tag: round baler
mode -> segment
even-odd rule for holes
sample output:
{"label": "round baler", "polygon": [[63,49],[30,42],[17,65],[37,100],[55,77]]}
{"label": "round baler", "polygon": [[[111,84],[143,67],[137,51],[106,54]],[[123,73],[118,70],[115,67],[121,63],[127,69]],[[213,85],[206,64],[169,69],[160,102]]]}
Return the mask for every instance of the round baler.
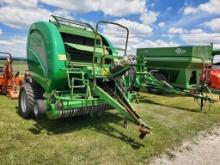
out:
{"label": "round baler", "polygon": [[126,56],[128,36],[129,32],[127,28],[119,24],[110,22],[102,21],[98,22],[95,30],[90,24],[75,21],[55,16],[53,17],[55,21],[43,22],[35,22],[30,28],[27,41],[27,49],[28,71],[26,72],[24,82],[19,93],[19,111],[24,118],[29,118],[33,116],[37,118],[46,114],[47,118],[54,119],[63,118],[98,113],[102,112],[109,109],[115,109],[125,116],[125,121],[130,120],[140,126],[140,137],[142,138],[149,132],[149,128],[142,120],[126,97],[125,92],[120,82],[121,76],[130,68],[130,64],[116,65],[116,61],[120,60],[123,57],[118,55],[118,50],[111,44],[109,40],[98,32],[100,24],[109,24],[117,26],[123,29],[127,32],[126,39],[125,48],[119,51],[123,50]]}

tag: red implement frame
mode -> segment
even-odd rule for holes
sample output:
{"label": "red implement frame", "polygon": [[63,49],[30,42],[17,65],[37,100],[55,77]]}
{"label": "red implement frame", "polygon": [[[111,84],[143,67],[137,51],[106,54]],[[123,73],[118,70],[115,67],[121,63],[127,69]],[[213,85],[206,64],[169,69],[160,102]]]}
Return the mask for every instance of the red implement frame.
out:
{"label": "red implement frame", "polygon": [[0,52],[1,56],[0,58],[1,62],[3,60],[5,61],[3,65],[4,66],[0,66],[0,93],[2,94],[6,94],[9,98],[14,99],[18,98],[18,87],[21,83],[21,78],[19,76],[19,71],[17,74],[13,75],[12,58],[11,54],[6,52]]}

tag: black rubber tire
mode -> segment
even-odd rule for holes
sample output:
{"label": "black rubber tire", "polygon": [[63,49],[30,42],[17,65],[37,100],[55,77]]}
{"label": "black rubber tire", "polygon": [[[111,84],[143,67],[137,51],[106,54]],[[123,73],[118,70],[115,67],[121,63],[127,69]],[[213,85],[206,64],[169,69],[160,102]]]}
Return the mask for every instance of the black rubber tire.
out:
{"label": "black rubber tire", "polygon": [[[155,72],[157,73],[153,73],[153,76],[160,81],[164,81],[168,82],[167,78],[161,73]],[[151,87],[149,87],[148,90],[149,93],[158,94],[164,94],[164,91],[163,90]]]}
{"label": "black rubber tire", "polygon": [[37,119],[39,119],[45,116],[47,108],[45,103],[44,100],[38,99],[39,100],[35,100],[34,108],[33,113],[34,111],[34,117]]}
{"label": "black rubber tire", "polygon": [[31,85],[32,84],[27,83],[23,83],[20,89],[19,94],[18,105],[19,103],[19,112],[23,118],[28,119],[30,118],[33,113],[34,99],[35,101],[34,96],[34,94],[33,89]]}
{"label": "black rubber tire", "polygon": [[34,91],[34,96],[35,100],[39,99],[43,99],[43,95],[44,91],[42,87],[36,83],[32,83],[33,93]]}
{"label": "black rubber tire", "polygon": [[154,77],[161,81],[165,81],[168,82],[167,78],[163,75],[165,74],[159,73],[154,73],[154,75],[153,73]]}

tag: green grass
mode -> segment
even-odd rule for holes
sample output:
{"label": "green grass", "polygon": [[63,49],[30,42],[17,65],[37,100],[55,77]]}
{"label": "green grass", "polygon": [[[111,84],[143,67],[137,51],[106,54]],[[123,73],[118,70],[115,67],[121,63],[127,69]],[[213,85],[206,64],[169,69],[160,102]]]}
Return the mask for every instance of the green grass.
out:
{"label": "green grass", "polygon": [[106,112],[100,117],[93,118],[86,116],[75,118],[52,121],[46,119],[38,120],[24,120],[17,112],[17,100],[8,100],[5,96],[0,96],[0,156],[1,164],[144,164],[149,163],[151,158],[167,151],[167,149],[172,149],[180,145],[184,139],[197,135],[200,131],[208,129],[220,122],[220,103],[213,104],[211,111],[208,111],[207,105],[204,112],[200,112],[198,104],[194,102],[192,98],[168,95],[169,96],[162,96],[140,93],[141,104],[134,104],[138,112],[142,117],[144,121],[152,127],[152,133],[143,140],[138,138],[139,133],[137,127],[133,124],[129,122],[128,129],[123,129],[123,117],[114,111],[110,111]]}
{"label": "green grass", "polygon": [[15,72],[19,71],[20,75],[24,75],[25,70],[27,70],[27,67],[26,62],[22,61],[17,61],[13,62],[13,71]]}
{"label": "green grass", "polygon": [[[19,71],[20,75],[24,75],[25,70],[27,70],[27,66],[25,61],[13,61],[13,70],[14,74]],[[0,66],[2,66],[3,68],[5,61],[4,60],[0,60]]]}

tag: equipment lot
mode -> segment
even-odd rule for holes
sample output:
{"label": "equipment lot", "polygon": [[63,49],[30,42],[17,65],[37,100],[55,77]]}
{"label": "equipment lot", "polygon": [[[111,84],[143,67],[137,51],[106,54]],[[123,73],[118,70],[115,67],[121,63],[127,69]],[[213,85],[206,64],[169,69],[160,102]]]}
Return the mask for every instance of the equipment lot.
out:
{"label": "equipment lot", "polygon": [[[195,103],[192,98],[179,96],[171,97],[171,95],[162,96],[150,94],[140,93],[140,104],[134,104],[137,110],[143,118],[152,128],[151,134],[147,136],[144,140],[139,139],[137,135],[137,130],[133,124],[128,124],[129,131],[123,128],[123,117],[113,110],[105,112],[99,117],[93,117],[85,116],[81,117],[57,120],[54,121],[46,119],[38,120],[24,120],[17,112],[17,100],[10,100],[4,96],[0,96],[0,156],[1,164],[40,164],[44,163],[49,164],[135,164],[150,163],[152,156],[157,156],[171,149],[171,150],[181,145],[184,139],[190,138],[199,134],[200,132],[210,128],[219,123],[220,119],[220,103],[218,102],[211,106],[211,111],[208,110],[208,105],[206,105],[203,112],[199,112],[199,105]],[[25,68],[19,64],[19,68]]]}

